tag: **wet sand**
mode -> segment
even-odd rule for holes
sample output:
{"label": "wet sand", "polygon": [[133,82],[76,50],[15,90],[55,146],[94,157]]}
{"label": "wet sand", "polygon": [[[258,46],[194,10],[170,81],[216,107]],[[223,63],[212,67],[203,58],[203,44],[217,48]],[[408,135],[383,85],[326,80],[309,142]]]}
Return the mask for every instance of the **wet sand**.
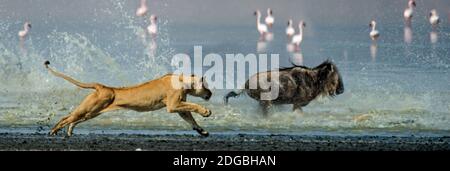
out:
{"label": "wet sand", "polygon": [[432,137],[398,136],[339,136],[289,135],[262,135],[240,134],[231,135],[219,134],[213,134],[206,138],[195,135],[183,134],[179,135],[175,134],[148,135],[128,134],[79,134],[69,138],[65,138],[61,135],[55,136],[49,136],[45,134],[29,133],[0,133],[0,150],[43,150],[48,151],[58,150],[105,150],[109,151],[122,150],[149,150],[153,151],[166,150],[184,151],[184,150],[207,151],[225,150],[240,151],[327,151],[427,151],[450,150],[450,137],[446,136]]}

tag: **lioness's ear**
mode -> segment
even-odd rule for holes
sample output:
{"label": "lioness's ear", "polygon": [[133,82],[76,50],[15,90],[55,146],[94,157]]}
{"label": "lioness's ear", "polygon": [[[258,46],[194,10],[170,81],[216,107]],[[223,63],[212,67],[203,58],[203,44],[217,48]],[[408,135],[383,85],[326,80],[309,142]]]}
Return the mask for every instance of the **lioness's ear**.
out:
{"label": "lioness's ear", "polygon": [[179,75],[179,81],[182,82],[183,82],[183,73]]}
{"label": "lioness's ear", "polygon": [[208,85],[206,81],[206,78],[203,76],[200,81],[200,82],[204,88],[205,87],[208,88]]}

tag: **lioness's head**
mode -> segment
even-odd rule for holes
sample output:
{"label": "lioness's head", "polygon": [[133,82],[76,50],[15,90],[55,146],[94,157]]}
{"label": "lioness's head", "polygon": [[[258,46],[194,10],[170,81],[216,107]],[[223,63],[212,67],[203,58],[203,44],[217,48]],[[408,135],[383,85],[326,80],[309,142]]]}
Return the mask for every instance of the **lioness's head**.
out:
{"label": "lioness's head", "polygon": [[318,79],[320,83],[323,88],[324,93],[328,95],[333,96],[341,94],[344,92],[344,86],[341,75],[340,74],[336,65],[332,63],[333,62],[327,60],[315,68],[318,72]]}
{"label": "lioness's head", "polygon": [[194,96],[204,98],[202,99],[208,100],[211,98],[212,94],[212,93],[208,87],[208,85],[205,80],[204,77],[198,77],[194,75],[188,76],[186,76],[180,75],[179,80],[184,83],[184,88],[187,92],[187,94]]}

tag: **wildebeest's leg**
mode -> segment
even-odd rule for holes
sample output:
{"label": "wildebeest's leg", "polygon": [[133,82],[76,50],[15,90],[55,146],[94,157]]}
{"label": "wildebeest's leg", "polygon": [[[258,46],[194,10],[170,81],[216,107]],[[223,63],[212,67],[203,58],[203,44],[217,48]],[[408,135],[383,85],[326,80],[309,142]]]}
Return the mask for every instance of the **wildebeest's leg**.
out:
{"label": "wildebeest's leg", "polygon": [[266,117],[268,116],[268,113],[271,107],[272,107],[272,103],[269,101],[260,101],[260,108],[261,106],[263,116]]}
{"label": "wildebeest's leg", "polygon": [[302,109],[302,105],[297,103],[294,103],[293,106],[293,111],[296,113],[298,113],[302,115],[304,114]]}
{"label": "wildebeest's leg", "polygon": [[205,137],[209,135],[209,133],[203,129],[203,128],[199,126],[193,117],[191,113],[192,112],[179,112],[178,114],[187,122],[191,125],[193,129],[197,131],[200,135],[205,136]]}

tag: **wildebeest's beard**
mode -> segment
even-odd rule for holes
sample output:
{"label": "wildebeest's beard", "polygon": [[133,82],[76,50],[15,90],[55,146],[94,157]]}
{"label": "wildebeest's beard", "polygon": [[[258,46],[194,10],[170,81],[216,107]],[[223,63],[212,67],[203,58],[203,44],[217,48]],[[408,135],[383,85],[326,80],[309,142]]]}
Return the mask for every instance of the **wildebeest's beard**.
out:
{"label": "wildebeest's beard", "polygon": [[343,93],[344,91],[344,86],[341,75],[340,74],[337,70],[336,71],[338,74],[339,79],[338,80],[338,86],[336,90],[336,94],[338,95]]}
{"label": "wildebeest's beard", "polygon": [[334,77],[329,80],[332,81],[333,81],[330,92],[331,91],[330,93],[329,93],[331,97],[335,97],[335,96],[343,93],[344,91],[344,87],[343,83],[342,78],[336,66],[333,65],[334,69],[334,73],[332,73],[333,76],[331,77]]}
{"label": "wildebeest's beard", "polygon": [[322,88],[322,92],[321,94],[325,96],[329,96],[333,97],[337,95],[342,94],[344,91],[344,87],[342,79],[340,74],[337,68],[333,63],[329,61],[325,61],[325,62],[315,68],[318,70],[318,87]]}

